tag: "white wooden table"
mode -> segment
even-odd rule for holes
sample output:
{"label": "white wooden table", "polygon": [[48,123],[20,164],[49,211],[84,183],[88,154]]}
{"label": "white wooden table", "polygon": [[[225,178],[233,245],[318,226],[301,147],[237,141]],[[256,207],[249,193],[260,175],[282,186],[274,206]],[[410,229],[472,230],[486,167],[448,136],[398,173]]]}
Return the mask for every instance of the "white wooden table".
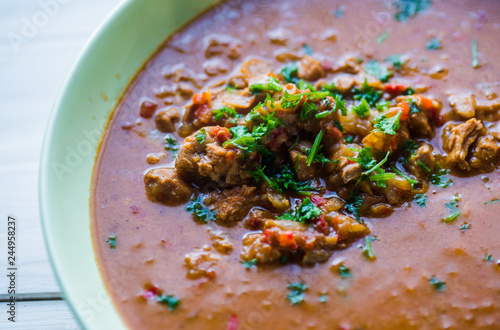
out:
{"label": "white wooden table", "polygon": [[71,66],[91,34],[121,0],[0,0],[0,190],[0,301],[6,298],[8,284],[6,274],[7,263],[6,224],[7,215],[15,215],[18,221],[17,236],[17,264],[18,268],[17,283],[18,303],[15,323],[7,321],[6,302],[0,302],[0,329],[78,329],[78,325],[67,304],[63,299],[48,258],[42,233],[38,207],[38,171],[41,145],[47,119],[56,96]]}

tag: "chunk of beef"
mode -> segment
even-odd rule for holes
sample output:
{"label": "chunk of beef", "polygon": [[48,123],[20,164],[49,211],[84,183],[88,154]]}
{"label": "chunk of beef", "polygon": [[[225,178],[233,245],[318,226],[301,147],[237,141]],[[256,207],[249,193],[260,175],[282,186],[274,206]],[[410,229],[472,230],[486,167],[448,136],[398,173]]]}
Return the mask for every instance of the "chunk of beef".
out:
{"label": "chunk of beef", "polygon": [[[243,157],[240,149],[227,148],[222,147],[222,143],[230,138],[230,133],[226,128],[216,127],[204,127],[205,134],[200,130],[189,136],[185,139],[179,151],[175,165],[179,173],[186,177],[200,177],[210,179],[218,184],[222,187],[229,187],[243,184],[249,182],[251,178],[247,171],[252,160],[251,154]],[[197,134],[205,135],[205,142],[198,142],[196,137]]]}
{"label": "chunk of beef", "polygon": [[497,100],[476,100],[476,111],[484,113],[491,113],[495,111],[500,109],[500,99],[495,99]]}
{"label": "chunk of beef", "polygon": [[454,113],[464,119],[469,119],[475,116],[475,111],[476,103],[474,95],[461,94],[457,95],[453,95],[449,96],[448,101],[454,112]]}
{"label": "chunk of beef", "polygon": [[220,193],[217,191],[210,193],[204,202],[207,206],[212,206],[216,213],[217,220],[229,223],[240,221],[248,214],[251,208],[259,204],[259,203],[263,198],[257,190],[258,188],[244,185],[229,189],[222,190]]}
{"label": "chunk of beef", "polygon": [[155,201],[161,202],[171,206],[179,205],[187,202],[193,193],[193,187],[179,178],[175,169],[171,168],[155,168],[148,171],[144,177],[144,181],[147,194],[149,198]]}
{"label": "chunk of beef", "polygon": [[352,74],[356,74],[361,70],[360,61],[361,63],[359,54],[351,53],[350,53],[341,57],[337,62],[334,68],[334,71],[339,71]]}
{"label": "chunk of beef", "polygon": [[312,57],[306,54],[301,60],[298,66],[298,77],[305,80],[312,81],[316,80],[325,76],[325,73],[323,69],[322,65],[319,61]]}
{"label": "chunk of beef", "polygon": [[462,124],[455,125],[451,123],[444,128],[442,137],[443,141],[443,148],[447,153],[446,160],[450,165],[458,167],[461,170],[470,170],[470,166],[466,159],[469,153],[470,148],[477,139],[484,134],[486,130],[483,125],[482,122],[474,118],[473,118]]}
{"label": "chunk of beef", "polygon": [[470,166],[475,169],[483,171],[489,171],[493,169],[495,165],[498,161],[500,154],[500,147],[498,139],[491,135],[487,135],[479,138],[477,144],[474,148],[472,152],[472,156],[469,162]]}
{"label": "chunk of beef", "polygon": [[352,240],[356,238],[363,237],[370,233],[370,229],[365,225],[360,223],[356,220],[346,215],[333,211],[325,215],[325,219],[329,225],[336,229],[337,234],[338,232],[339,241],[348,241]]}
{"label": "chunk of beef", "polygon": [[435,168],[435,158],[433,154],[433,147],[430,145],[425,143],[420,146],[414,154],[409,157],[407,162],[405,163],[405,167],[408,171],[419,179],[426,178],[429,174],[434,172]]}
{"label": "chunk of beef", "polygon": [[[303,153],[296,150],[292,150],[288,153],[290,153],[291,160],[296,170],[297,174],[297,178],[302,181],[311,180],[316,178],[318,174],[319,169],[317,164],[311,164],[311,166],[307,166],[307,156]],[[297,149],[301,148],[305,148],[309,150],[313,145],[304,141],[297,146]]]}
{"label": "chunk of beef", "polygon": [[156,126],[159,131],[166,133],[170,133],[175,131],[175,125],[180,119],[180,115],[178,111],[175,107],[170,107],[161,111],[156,115],[155,120]]}

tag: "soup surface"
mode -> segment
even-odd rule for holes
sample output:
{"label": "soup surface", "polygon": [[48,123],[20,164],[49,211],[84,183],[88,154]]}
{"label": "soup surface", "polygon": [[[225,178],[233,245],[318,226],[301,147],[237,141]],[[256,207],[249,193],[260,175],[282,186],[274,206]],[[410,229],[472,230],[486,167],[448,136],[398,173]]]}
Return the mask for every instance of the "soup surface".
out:
{"label": "soup surface", "polygon": [[253,1],[231,0],[218,5],[172,36],[136,77],[113,115],[97,160],[92,191],[92,230],[98,265],[114,303],[127,326],[133,329],[499,329],[500,325],[500,177],[498,167],[500,152],[500,63],[497,55],[500,44],[500,1],[369,0]]}

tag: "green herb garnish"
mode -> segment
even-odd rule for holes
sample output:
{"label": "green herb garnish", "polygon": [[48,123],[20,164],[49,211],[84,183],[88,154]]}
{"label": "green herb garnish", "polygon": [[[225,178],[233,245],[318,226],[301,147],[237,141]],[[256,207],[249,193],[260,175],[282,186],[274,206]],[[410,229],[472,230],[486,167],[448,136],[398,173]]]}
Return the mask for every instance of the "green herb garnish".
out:
{"label": "green herb garnish", "polygon": [[338,269],[338,271],[342,278],[348,278],[352,277],[352,273],[351,273],[350,269],[343,265],[341,265]]}
{"label": "green herb garnish", "polygon": [[366,73],[375,77],[376,77],[383,82],[387,82],[389,79],[393,74],[393,72],[389,70],[383,65],[373,60],[371,60],[365,65],[365,69]]}
{"label": "green herb garnish", "polygon": [[402,113],[401,109],[395,116],[391,117],[387,117],[387,115],[383,114],[377,115],[373,120],[373,125],[376,129],[373,131],[379,131],[389,135],[396,135],[397,133],[396,132],[399,128],[400,124],[400,120]]}
{"label": "green herb garnish", "polygon": [[283,68],[282,67],[281,74],[285,80],[286,83],[291,83],[296,81],[297,80],[298,72],[298,67],[296,62],[286,64]]}
{"label": "green herb garnish", "polygon": [[211,220],[215,220],[216,219],[215,215],[216,215],[214,211],[210,210],[204,203],[203,198],[201,194],[199,194],[191,200],[186,207],[186,211],[190,212],[191,213],[195,216],[196,220],[206,223]]}
{"label": "green herb garnish", "polygon": [[322,213],[322,210],[312,203],[309,197],[306,197],[295,211],[286,213],[276,218],[284,220],[291,220],[302,223],[307,223],[311,220],[317,219]]}
{"label": "green herb garnish", "polygon": [[417,14],[426,9],[431,5],[432,1],[430,0],[394,0],[393,3],[396,11],[394,15],[395,19],[399,21],[406,21],[416,16]]}
{"label": "green herb garnish", "polygon": [[165,138],[165,145],[164,149],[168,151],[172,152],[173,155],[176,156],[178,152],[178,147],[176,139],[174,138],[172,134],[167,134]]}
{"label": "green herb garnish", "polygon": [[437,38],[433,38],[426,44],[426,48],[430,50],[437,50],[442,48],[442,45],[440,39]]}
{"label": "green herb garnish", "polygon": [[203,127],[196,135],[195,133],[195,137],[197,141],[197,143],[202,144],[205,142],[206,138],[206,131]]}
{"label": "green herb garnish", "polygon": [[446,289],[446,285],[444,281],[440,281],[439,279],[434,276],[432,276],[429,280],[429,282],[434,288],[440,292],[442,292]]}
{"label": "green herb garnish", "polygon": [[374,88],[368,84],[367,80],[366,78],[362,85],[362,89],[356,88],[354,88],[353,92],[354,96],[353,96],[355,100],[360,100],[365,99],[371,107],[376,107],[378,101],[384,93],[382,91],[378,91]]}
{"label": "green herb garnish", "polygon": [[388,32],[385,32],[382,34],[378,37],[377,36],[376,43],[380,43],[379,44],[383,42],[388,38],[389,34]]}
{"label": "green herb garnish", "polygon": [[317,153],[319,153],[320,148],[321,150],[321,145],[320,145],[324,132],[325,131],[321,130],[320,131],[316,137],[312,147],[309,154],[307,158],[307,164],[309,167],[312,163]]}
{"label": "green herb garnish", "polygon": [[270,76],[267,82],[268,83],[260,83],[252,84],[249,89],[250,92],[255,94],[267,91],[279,92],[283,92],[283,88],[280,83],[280,82],[277,78],[271,77]]}
{"label": "green herb garnish", "polygon": [[180,299],[172,295],[161,295],[156,298],[156,299],[158,303],[165,305],[169,308],[170,311],[172,311],[177,308],[180,303]]}
{"label": "green herb garnish", "polygon": [[492,262],[493,260],[493,259],[492,255],[488,253],[488,255],[487,253],[484,259],[486,262]]}
{"label": "green herb garnish", "polygon": [[477,51],[478,45],[477,39],[473,39],[472,44],[472,67],[474,68],[478,68],[479,66],[478,55]]}
{"label": "green herb garnish", "polygon": [[304,300],[305,296],[305,292],[307,289],[307,285],[304,283],[298,282],[294,282],[292,283],[287,285],[287,287],[290,291],[291,292],[287,295],[287,299],[294,305],[299,304]]}
{"label": "green herb garnish", "polygon": [[247,269],[250,269],[257,264],[257,260],[255,257],[254,259],[247,261],[241,261],[242,265]]}
{"label": "green herb garnish", "polygon": [[116,247],[116,233],[115,233],[111,235],[107,238],[106,243],[108,243],[108,244],[111,249],[115,249]]}
{"label": "green herb garnish", "polygon": [[424,208],[426,207],[427,199],[428,199],[426,195],[422,194],[417,194],[414,196],[414,200],[420,207]]}
{"label": "green herb garnish", "polygon": [[360,216],[360,209],[362,205],[363,201],[363,200],[362,196],[358,194],[355,190],[351,190],[350,196],[348,200],[346,201],[345,210],[353,214],[358,222],[363,224],[363,222]]}
{"label": "green herb garnish", "polygon": [[212,110],[213,118],[215,121],[221,120],[225,117],[226,118],[234,118],[230,121],[235,124],[237,119],[242,117],[242,115],[238,114],[235,109],[231,107],[224,106],[221,108]]}

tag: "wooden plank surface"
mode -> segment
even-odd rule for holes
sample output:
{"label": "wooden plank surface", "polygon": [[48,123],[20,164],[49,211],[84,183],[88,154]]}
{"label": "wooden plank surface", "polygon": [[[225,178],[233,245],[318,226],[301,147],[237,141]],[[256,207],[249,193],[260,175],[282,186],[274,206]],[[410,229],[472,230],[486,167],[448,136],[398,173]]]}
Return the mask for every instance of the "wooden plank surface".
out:
{"label": "wooden plank surface", "polygon": [[[17,217],[18,223],[17,239],[18,275],[17,292],[33,294],[60,291],[48,259],[43,238],[38,208],[38,169],[41,145],[47,119],[53,103],[65,77],[88,39],[98,26],[119,2],[118,0],[1,0],[0,5],[0,142],[0,217],[0,267],[5,270],[7,255],[5,244],[6,232],[6,218],[9,214]],[[24,301],[19,307],[19,321],[14,328],[25,329],[65,329],[67,324],[75,327],[76,323],[65,302],[61,301]],[[11,324],[5,324],[5,308],[1,307],[0,329],[10,328]],[[6,293],[7,288],[5,276],[1,274],[0,295]]]}

